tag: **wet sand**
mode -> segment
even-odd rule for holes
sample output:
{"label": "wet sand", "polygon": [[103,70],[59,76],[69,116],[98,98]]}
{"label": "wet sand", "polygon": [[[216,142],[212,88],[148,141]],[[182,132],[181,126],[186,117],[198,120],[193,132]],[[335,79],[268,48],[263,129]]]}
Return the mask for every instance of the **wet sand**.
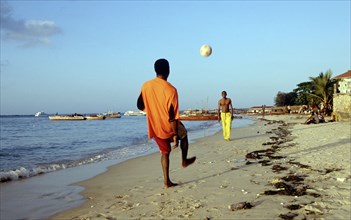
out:
{"label": "wet sand", "polygon": [[198,219],[350,219],[351,207],[350,197],[351,189],[351,135],[350,122],[339,122],[303,125],[306,116],[266,116],[264,120],[258,119],[256,124],[248,127],[232,129],[231,141],[224,141],[221,133],[198,140],[190,146],[189,157],[197,155],[197,162],[186,168],[182,168],[179,147],[171,152],[170,176],[173,182],[179,183],[178,186],[164,189],[159,153],[130,160],[110,167],[108,171],[93,178],[76,184],[86,188],[81,194],[87,199],[83,205],[54,216],[50,219],[179,219],[183,218]]}

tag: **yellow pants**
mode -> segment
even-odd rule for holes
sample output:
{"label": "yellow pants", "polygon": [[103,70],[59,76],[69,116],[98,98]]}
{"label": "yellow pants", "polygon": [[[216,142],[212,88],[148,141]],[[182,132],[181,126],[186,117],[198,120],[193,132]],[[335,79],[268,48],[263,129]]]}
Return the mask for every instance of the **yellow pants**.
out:
{"label": "yellow pants", "polygon": [[230,139],[231,123],[232,121],[231,114],[230,112],[224,113],[222,111],[221,115],[222,125],[223,132],[223,136],[225,140],[229,140]]}

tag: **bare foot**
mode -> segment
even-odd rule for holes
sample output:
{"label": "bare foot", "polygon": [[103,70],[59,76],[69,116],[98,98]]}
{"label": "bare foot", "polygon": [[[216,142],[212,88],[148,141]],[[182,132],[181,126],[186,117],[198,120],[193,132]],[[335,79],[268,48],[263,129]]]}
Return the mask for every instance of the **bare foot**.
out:
{"label": "bare foot", "polygon": [[184,168],[190,165],[195,162],[196,158],[197,157],[194,157],[187,159],[184,161],[182,163],[183,168]]}
{"label": "bare foot", "polygon": [[168,183],[164,185],[165,190],[166,189],[172,187],[179,185],[177,184],[172,182],[168,182]]}

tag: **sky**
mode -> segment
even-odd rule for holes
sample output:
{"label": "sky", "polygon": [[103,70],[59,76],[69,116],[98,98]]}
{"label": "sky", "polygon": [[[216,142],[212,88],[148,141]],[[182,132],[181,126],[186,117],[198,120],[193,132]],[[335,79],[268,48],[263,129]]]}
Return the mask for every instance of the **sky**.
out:
{"label": "sky", "polygon": [[[309,77],[314,77],[330,69],[337,76],[351,69],[350,28],[351,0],[337,1],[177,1],[80,1],[75,0],[39,1],[1,0],[1,115],[20,114],[33,114],[38,111],[44,111],[48,113],[100,113],[108,111],[118,111],[137,110],[136,101],[143,83],[155,77],[154,62],[161,57],[169,60],[171,72],[168,81],[177,88],[181,110],[199,108],[217,108],[217,104],[223,90],[227,91],[228,97],[232,99],[234,108],[244,108],[263,105],[274,105],[274,99],[278,92],[291,92],[299,83],[309,81]],[[201,57],[199,50],[203,44],[209,44],[212,48],[212,55],[208,57]]]}

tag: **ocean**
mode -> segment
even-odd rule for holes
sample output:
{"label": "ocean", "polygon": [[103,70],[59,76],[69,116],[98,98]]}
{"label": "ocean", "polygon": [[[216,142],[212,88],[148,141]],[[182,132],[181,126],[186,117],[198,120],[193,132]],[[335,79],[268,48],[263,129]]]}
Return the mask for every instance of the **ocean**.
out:
{"label": "ocean", "polygon": [[[80,205],[83,201],[79,193],[82,189],[78,187],[68,186],[75,182],[90,178],[106,170],[108,166],[122,162],[126,160],[157,152],[158,148],[153,140],[147,139],[147,128],[145,116],[123,116],[117,119],[70,121],[52,121],[45,117],[36,117],[30,115],[26,116],[0,116],[0,126],[1,130],[0,143],[0,162],[1,218],[18,219],[44,219],[60,211]],[[199,138],[212,135],[222,129],[218,121],[182,121],[188,131],[189,143],[193,142]],[[232,127],[242,127],[254,123],[250,119],[245,117],[241,119],[235,119]],[[22,204],[27,205],[19,211],[12,208]]]}

